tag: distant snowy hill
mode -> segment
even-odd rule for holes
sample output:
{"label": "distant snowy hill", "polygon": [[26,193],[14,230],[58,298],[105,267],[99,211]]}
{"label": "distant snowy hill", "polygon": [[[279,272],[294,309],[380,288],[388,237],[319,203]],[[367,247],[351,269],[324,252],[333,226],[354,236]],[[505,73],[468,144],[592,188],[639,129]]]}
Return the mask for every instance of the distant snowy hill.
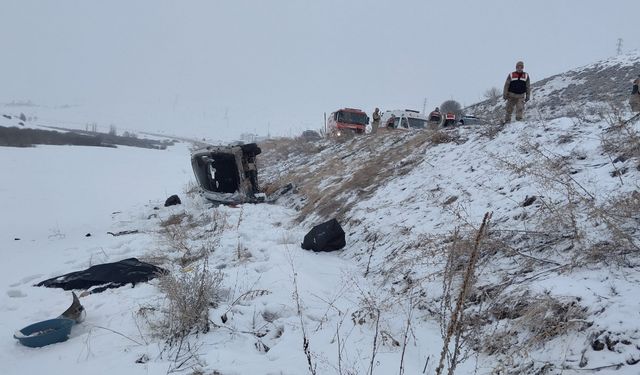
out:
{"label": "distant snowy hill", "polygon": [[[636,51],[597,62],[572,70],[546,78],[536,77],[535,72],[528,72],[533,76],[532,89],[532,101],[527,104],[527,116],[530,120],[540,118],[548,120],[565,116],[578,116],[593,115],[612,106],[628,108],[627,100],[631,90],[632,82],[640,73],[640,52]],[[496,101],[488,100],[470,106],[465,109],[467,113],[493,119],[501,118],[504,108],[504,101],[499,97]],[[501,93],[503,87],[499,87]]]}
{"label": "distant snowy hill", "polygon": [[109,132],[109,123],[101,121],[101,124],[97,124],[98,118],[102,119],[100,115],[89,116],[85,113],[77,106],[65,105],[51,106],[43,105],[27,100],[15,100],[10,102],[0,103],[0,126],[17,126],[23,128],[29,128],[40,129],[48,127],[65,127],[85,130],[90,130],[94,126],[98,131]]}

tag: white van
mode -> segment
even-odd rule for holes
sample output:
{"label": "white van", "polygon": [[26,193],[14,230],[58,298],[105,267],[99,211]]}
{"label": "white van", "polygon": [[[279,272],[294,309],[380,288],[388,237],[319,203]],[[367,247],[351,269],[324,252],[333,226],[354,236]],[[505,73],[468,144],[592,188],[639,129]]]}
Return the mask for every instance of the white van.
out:
{"label": "white van", "polygon": [[428,117],[418,111],[406,109],[404,110],[396,110],[386,111],[382,114],[380,127],[386,127],[392,129],[423,129],[427,127]]}

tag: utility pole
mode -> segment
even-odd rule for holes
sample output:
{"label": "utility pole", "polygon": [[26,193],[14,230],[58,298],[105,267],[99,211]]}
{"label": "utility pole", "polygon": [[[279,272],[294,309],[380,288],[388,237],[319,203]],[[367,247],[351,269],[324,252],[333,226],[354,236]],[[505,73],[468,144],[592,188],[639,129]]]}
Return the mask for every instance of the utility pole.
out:
{"label": "utility pole", "polygon": [[622,38],[618,38],[617,43],[617,55],[618,55],[622,54],[622,48],[623,40]]}
{"label": "utility pole", "polygon": [[327,133],[327,115],[325,111],[324,113],[324,133],[325,137]]}
{"label": "utility pole", "polygon": [[424,98],[423,104],[423,108],[422,112],[423,114],[426,113],[427,98]]}

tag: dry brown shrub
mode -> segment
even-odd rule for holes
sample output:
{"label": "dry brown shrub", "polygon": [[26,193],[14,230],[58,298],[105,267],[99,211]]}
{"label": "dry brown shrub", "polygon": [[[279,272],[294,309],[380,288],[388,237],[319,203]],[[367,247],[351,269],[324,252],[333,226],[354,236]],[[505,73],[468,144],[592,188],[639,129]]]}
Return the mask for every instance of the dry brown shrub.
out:
{"label": "dry brown shrub", "polygon": [[162,310],[162,318],[157,322],[151,323],[152,329],[171,346],[177,344],[188,335],[208,332],[210,328],[209,315],[209,309],[217,307],[221,299],[221,286],[224,275],[219,271],[211,272],[208,267],[208,263],[205,258],[204,262],[199,266],[190,267],[179,272],[170,273],[160,278],[159,289],[164,293],[167,300],[167,306]]}
{"label": "dry brown shrub", "polygon": [[185,194],[189,197],[193,198],[195,196],[199,193],[201,189],[198,183],[194,180],[190,180],[187,184],[184,189]]}
{"label": "dry brown shrub", "polygon": [[161,221],[159,225],[163,228],[166,228],[172,226],[177,226],[182,224],[184,220],[191,221],[192,217],[191,215],[186,213],[187,212],[181,212],[183,213],[173,214],[166,219]]}
{"label": "dry brown shrub", "polygon": [[274,183],[266,183],[261,185],[261,192],[265,193],[268,196],[272,195],[274,193],[279,189],[282,187],[280,186],[279,186]]}
{"label": "dry brown shrub", "polygon": [[[454,263],[451,254],[448,258],[443,277],[443,295],[441,305],[441,324],[443,343],[438,366],[435,371],[437,375],[442,374],[445,366],[449,368],[447,374],[451,375],[455,373],[455,369],[459,363],[463,362],[466,355],[463,350],[465,346],[469,335],[468,314],[465,310],[465,305],[471,292],[475,287],[477,261],[481,253],[480,246],[491,218],[492,212],[486,212],[482,222],[475,235],[473,241],[466,249],[467,259],[460,277],[458,290],[453,293],[453,274],[458,272],[451,268]],[[457,248],[459,241],[458,232],[454,232],[451,248]],[[453,353],[450,349],[449,343],[453,344]]]}
{"label": "dry brown shrub", "polygon": [[608,264],[615,263],[619,263],[620,259],[618,255],[620,249],[619,245],[611,241],[598,241],[587,248],[584,255],[583,254],[583,259],[588,263],[598,263],[603,262]]}
{"label": "dry brown shrub", "polygon": [[604,151],[612,155],[614,159],[623,159],[636,158],[640,157],[640,133],[630,124],[625,124],[625,125],[609,128],[608,131],[604,132],[601,139],[601,146]]}
{"label": "dry brown shrub", "polygon": [[611,235],[607,239],[596,242],[587,248],[584,257],[587,262],[603,262],[609,264],[628,265],[632,265],[633,261],[628,257],[635,254],[635,259],[640,252],[640,241],[637,234],[637,224],[640,219],[640,192],[634,191],[619,196],[610,200],[607,204],[600,207],[592,206],[589,212],[590,217],[598,223],[603,223]]}
{"label": "dry brown shrub", "polygon": [[606,105],[603,105],[596,109],[598,117],[609,125],[609,128],[614,128],[623,126],[625,122],[623,106],[618,103],[611,101],[607,101]]}
{"label": "dry brown shrub", "polygon": [[542,295],[533,298],[525,305],[521,312],[521,316],[516,327],[521,327],[527,329],[532,335],[530,339],[531,344],[535,345],[544,343],[555,337],[566,334],[571,328],[580,328],[585,324],[586,312],[587,308],[583,307],[573,298],[554,297],[549,295]]}
{"label": "dry brown shrub", "polygon": [[147,254],[139,257],[140,260],[144,262],[150,263],[155,265],[159,265],[168,264],[170,260],[170,259],[167,255],[160,253],[154,253],[152,254]]}
{"label": "dry brown shrub", "polygon": [[189,368],[193,369],[203,366],[199,352],[201,344],[187,338],[192,335],[210,331],[209,308],[216,308],[224,293],[222,289],[223,274],[219,271],[210,271],[208,263],[209,255],[219,243],[221,235],[226,226],[226,217],[216,209],[210,210],[206,209],[199,214],[195,212],[175,214],[160,223],[159,235],[166,241],[170,249],[182,252],[177,258],[163,249],[157,249],[158,255],[151,254],[145,259],[154,259],[154,263],[170,264],[168,268],[172,268],[177,271],[160,276],[158,287],[165,297],[165,302],[159,306],[142,306],[137,315],[145,320],[154,334],[165,340],[166,347],[161,354],[172,361],[168,372],[176,372]]}
{"label": "dry brown shrub", "polygon": [[481,136],[491,139],[493,139],[505,128],[505,124],[503,124],[504,119],[503,116],[503,111],[493,112],[485,112],[480,114],[480,117],[486,119],[486,124],[479,127],[478,129]]}
{"label": "dry brown shrub", "polygon": [[517,338],[513,333],[506,331],[501,331],[493,334],[490,339],[488,338],[482,341],[484,342],[478,344],[479,346],[475,348],[479,352],[483,352],[489,355],[504,354],[508,352],[509,348],[513,347],[517,340]]}
{"label": "dry brown shrub", "polygon": [[265,162],[271,159],[280,160],[286,160],[291,155],[309,155],[318,153],[327,147],[327,143],[321,141],[315,142],[298,139],[288,138],[274,138],[261,143],[260,146],[262,152],[261,156],[257,159],[259,169],[263,166]]}
{"label": "dry brown shrub", "polygon": [[192,216],[185,213],[181,213],[172,215],[165,220],[160,222],[160,235],[165,238],[166,241],[173,250],[182,251],[186,253],[191,253],[191,248],[189,230],[192,227],[190,223],[192,223]]}
{"label": "dry brown shrub", "polygon": [[624,220],[629,219],[638,219],[640,216],[640,191],[634,189],[634,191],[621,195],[604,208],[612,217]]}
{"label": "dry brown shrub", "polygon": [[[377,187],[393,176],[408,173],[422,160],[421,153],[415,153],[416,149],[427,147],[431,132],[425,131],[416,133],[394,132],[387,132],[383,135],[362,137],[357,137],[345,145],[343,153],[334,155],[330,159],[326,159],[322,165],[312,173],[299,175],[297,181],[299,190],[307,199],[304,206],[301,210],[298,218],[300,222],[313,213],[321,217],[333,216],[340,219],[361,199],[371,196]],[[336,171],[343,171],[345,168],[353,171],[344,178],[336,176]]]}
{"label": "dry brown shrub", "polygon": [[[576,298],[551,296],[550,294],[534,295],[526,292],[517,294],[513,293],[503,295],[500,299],[494,301],[486,312],[491,317],[485,321],[510,321],[510,324],[500,323],[505,328],[484,336],[478,341],[479,349],[489,354],[503,354],[526,348],[534,348],[547,342],[558,336],[564,335],[573,329],[581,329],[592,324],[587,321],[587,308],[580,305]],[[502,337],[502,340],[495,340]]]}
{"label": "dry brown shrub", "polygon": [[[158,233],[162,238],[169,251],[176,251],[181,253],[181,257],[173,260],[183,267],[201,259],[209,253],[213,252],[219,243],[221,233],[224,231],[226,223],[226,216],[221,215],[219,210],[205,210],[197,217],[192,214],[188,214],[184,213],[172,215],[166,220],[159,223],[161,228]],[[163,253],[162,256],[167,257]]]}
{"label": "dry brown shrub", "polygon": [[[601,137],[601,146],[604,151],[609,154],[612,161],[612,164],[617,161],[623,161],[630,158],[640,158],[640,132],[637,125],[640,120],[637,114],[629,119],[625,119],[626,112],[622,110],[620,105],[610,104],[610,108],[604,110],[599,113],[601,119],[608,123],[609,127],[605,129]],[[637,166],[640,171],[640,162]]]}
{"label": "dry brown shrub", "polygon": [[441,144],[453,142],[458,140],[460,136],[456,133],[448,131],[441,130],[437,130],[430,133],[431,137],[430,138],[431,143],[436,144]]}
{"label": "dry brown shrub", "polygon": [[[570,157],[553,155],[543,150],[537,145],[525,142],[522,146],[528,154],[533,156],[525,163],[500,160],[506,169],[521,175],[529,175],[543,190],[559,192],[561,198],[552,199],[538,196],[535,210],[528,211],[528,215],[519,218],[535,225],[536,232],[545,233],[558,240],[567,240],[572,243],[567,249],[573,253],[572,262],[579,264],[600,262],[620,265],[631,264],[628,258],[628,254],[640,254],[640,242],[636,234],[638,215],[640,208],[640,195],[637,191],[611,196],[601,204],[596,198],[596,194],[588,190],[573,177]],[[602,146],[607,152],[630,153],[638,152],[638,141],[630,137],[630,133],[625,133],[624,137],[612,141],[611,134],[604,137]],[[600,233],[596,242],[591,239],[594,230]],[[622,185],[626,182],[620,177]]]}
{"label": "dry brown shrub", "polygon": [[[292,140],[276,140],[262,146],[265,151],[261,156],[261,165],[272,173],[265,177],[265,192],[272,192],[289,183],[293,184],[302,200],[296,200],[292,203],[300,212],[298,220],[301,221],[313,214],[323,217],[330,216],[341,218],[359,198],[367,197],[374,193],[376,188],[391,176],[408,173],[423,159],[419,153],[412,155],[417,149],[429,145],[430,131],[415,132],[393,131],[382,131],[375,135],[357,136],[340,142],[325,140],[314,143],[316,148],[306,145],[299,149]],[[305,156],[321,152],[323,156],[321,160]]]}

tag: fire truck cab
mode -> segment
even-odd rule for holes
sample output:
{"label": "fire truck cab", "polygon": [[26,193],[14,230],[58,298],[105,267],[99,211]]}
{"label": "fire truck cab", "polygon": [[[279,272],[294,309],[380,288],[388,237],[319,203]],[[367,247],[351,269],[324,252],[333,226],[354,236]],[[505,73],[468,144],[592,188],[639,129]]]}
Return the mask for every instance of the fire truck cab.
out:
{"label": "fire truck cab", "polygon": [[443,126],[442,124],[443,127],[452,126],[456,125],[456,116],[455,114],[451,112],[447,112],[444,119]]}
{"label": "fire truck cab", "polygon": [[327,121],[327,134],[334,136],[338,136],[356,134],[364,134],[366,127],[369,122],[369,118],[365,112],[359,109],[349,108],[344,108],[331,113]]}

